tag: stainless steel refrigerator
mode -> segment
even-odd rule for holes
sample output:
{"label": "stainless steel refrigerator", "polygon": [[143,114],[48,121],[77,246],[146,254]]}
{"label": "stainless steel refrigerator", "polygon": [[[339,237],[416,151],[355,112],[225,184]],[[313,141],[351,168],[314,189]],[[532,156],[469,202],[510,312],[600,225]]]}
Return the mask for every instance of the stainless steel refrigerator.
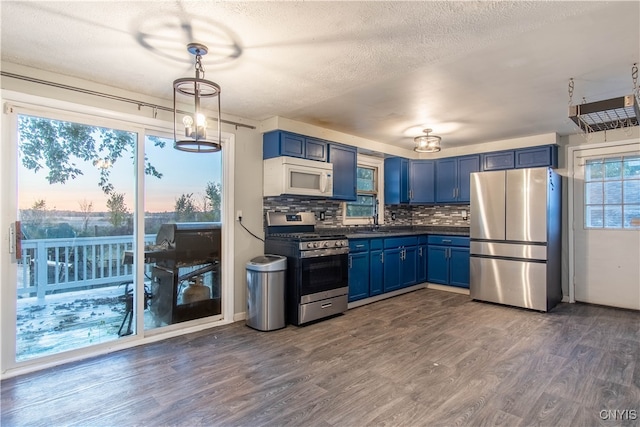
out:
{"label": "stainless steel refrigerator", "polygon": [[527,308],[546,312],[552,308],[562,299],[561,280],[561,178],[550,168],[517,169],[502,171],[479,172],[471,174],[470,275],[470,295],[473,299]]}

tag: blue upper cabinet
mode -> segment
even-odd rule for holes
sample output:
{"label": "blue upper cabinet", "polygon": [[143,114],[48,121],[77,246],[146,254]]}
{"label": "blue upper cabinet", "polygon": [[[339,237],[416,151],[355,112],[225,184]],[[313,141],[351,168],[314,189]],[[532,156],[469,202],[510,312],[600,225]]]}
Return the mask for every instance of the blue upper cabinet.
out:
{"label": "blue upper cabinet", "polygon": [[481,155],[482,163],[482,170],[485,171],[501,170],[508,169],[513,169],[515,166],[515,152],[511,150],[504,151],[487,153]]}
{"label": "blue upper cabinet", "polygon": [[305,158],[312,160],[323,161],[327,161],[328,156],[327,151],[328,146],[327,142],[316,138],[305,137]]}
{"label": "blue upper cabinet", "polygon": [[385,159],[384,164],[384,188],[385,204],[400,204],[409,203],[409,160],[404,158],[395,157]]}
{"label": "blue upper cabinet", "polygon": [[263,159],[265,159],[282,156],[288,156],[320,161],[327,161],[327,142],[319,139],[284,131],[274,131],[263,134]]}
{"label": "blue upper cabinet", "polygon": [[333,199],[352,201],[357,200],[357,152],[355,148],[338,144],[329,143],[328,148],[328,161],[333,164]]}
{"label": "blue upper cabinet", "polygon": [[436,161],[436,203],[468,203],[470,200],[470,173],[480,171],[480,155],[466,156],[440,159]]}
{"label": "blue upper cabinet", "polygon": [[557,168],[558,164],[558,145],[545,145],[540,146],[486,153],[482,154],[482,170],[485,171],[521,168],[546,167]]}
{"label": "blue upper cabinet", "polygon": [[431,160],[411,160],[409,167],[409,200],[411,204],[433,204],[435,201],[435,161]]}
{"label": "blue upper cabinet", "polygon": [[540,146],[515,150],[515,167],[520,168],[545,167],[557,168],[558,158],[558,145],[548,145],[546,146]]}

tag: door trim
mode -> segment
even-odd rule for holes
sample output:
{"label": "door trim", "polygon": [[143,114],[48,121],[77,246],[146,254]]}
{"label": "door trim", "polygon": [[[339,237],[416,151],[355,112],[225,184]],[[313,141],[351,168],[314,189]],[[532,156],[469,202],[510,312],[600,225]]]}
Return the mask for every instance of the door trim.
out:
{"label": "door trim", "polygon": [[576,226],[575,221],[574,199],[575,195],[575,166],[574,158],[577,151],[606,148],[623,148],[626,146],[635,146],[637,151],[639,141],[636,139],[627,139],[618,141],[577,145],[568,147],[567,156],[567,173],[568,185],[567,208],[568,212],[567,216],[568,226],[568,271],[569,275],[568,279],[569,303],[575,303],[575,247],[574,243],[575,233],[574,231]]}

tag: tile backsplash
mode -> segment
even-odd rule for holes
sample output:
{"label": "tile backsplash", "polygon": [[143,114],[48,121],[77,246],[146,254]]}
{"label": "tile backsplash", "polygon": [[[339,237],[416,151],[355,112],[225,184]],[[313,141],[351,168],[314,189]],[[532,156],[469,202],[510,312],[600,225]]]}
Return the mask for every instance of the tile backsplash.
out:
{"label": "tile backsplash", "polygon": [[[469,227],[470,205],[417,206],[386,205],[384,226],[414,226],[419,225],[442,226],[458,226]],[[299,196],[280,196],[263,198],[263,206],[264,212],[293,212],[308,211],[313,212],[318,220],[317,225],[323,227],[345,227],[342,223],[342,202],[332,200],[316,199],[311,199]],[[319,220],[321,212],[324,212],[325,220]],[[467,218],[463,219],[462,212],[466,210]],[[395,221],[391,217],[395,215]]]}

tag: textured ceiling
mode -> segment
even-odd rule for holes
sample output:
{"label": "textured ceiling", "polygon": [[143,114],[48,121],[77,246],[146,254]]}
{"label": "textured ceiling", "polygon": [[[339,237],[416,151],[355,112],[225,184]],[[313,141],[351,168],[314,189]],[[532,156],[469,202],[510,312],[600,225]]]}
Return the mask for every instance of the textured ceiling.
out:
{"label": "textured ceiling", "polygon": [[569,77],[575,78],[574,102],[593,101],[632,93],[631,66],[640,58],[640,2],[543,2],[539,1],[493,2],[305,2],[111,1],[1,1],[2,61],[26,65],[171,100],[173,79],[193,75],[192,57],[186,52],[186,44],[195,41],[208,45],[210,52],[203,60],[207,78],[222,85],[222,112],[259,121],[276,115],[407,148],[425,126],[443,137],[443,145],[455,146],[555,132],[563,135],[579,131],[567,117]]}

